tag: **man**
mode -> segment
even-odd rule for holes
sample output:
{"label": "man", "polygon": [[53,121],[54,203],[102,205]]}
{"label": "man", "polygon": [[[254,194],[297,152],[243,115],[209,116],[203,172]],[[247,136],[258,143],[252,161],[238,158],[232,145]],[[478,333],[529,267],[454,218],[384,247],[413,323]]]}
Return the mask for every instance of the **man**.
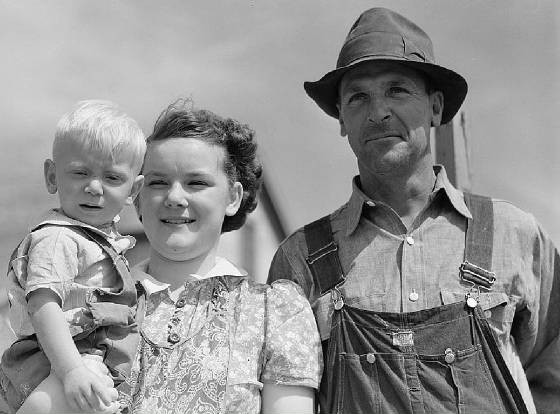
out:
{"label": "man", "polygon": [[359,174],[353,181],[353,192],[348,202],[331,214],[296,231],[281,244],[270,267],[269,282],[288,277],[301,285],[311,302],[324,346],[325,368],[319,398],[322,412],[444,413],[451,412],[556,412],[560,406],[560,288],[560,261],[558,252],[533,217],[507,202],[459,192],[449,181],[444,168],[435,164],[430,150],[430,128],[451,121],[468,93],[464,77],[435,63],[431,40],[418,26],[391,10],[376,8],[364,12],[353,25],[339,54],[336,68],[317,82],[305,82],[305,91],[327,114],[339,120],[341,136],[346,136],[357,161]]}

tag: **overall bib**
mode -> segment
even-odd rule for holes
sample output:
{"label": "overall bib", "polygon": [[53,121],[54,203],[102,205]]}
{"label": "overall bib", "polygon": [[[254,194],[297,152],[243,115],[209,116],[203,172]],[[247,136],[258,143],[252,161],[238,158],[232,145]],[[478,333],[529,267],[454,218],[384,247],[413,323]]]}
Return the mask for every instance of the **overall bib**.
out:
{"label": "overall bib", "polygon": [[422,413],[491,413],[495,414],[528,413],[523,400],[499,350],[497,342],[478,301],[480,289],[490,289],[495,279],[490,271],[492,263],[493,214],[491,201],[485,197],[465,193],[465,201],[474,218],[467,223],[465,261],[461,266],[461,278],[471,287],[465,291],[465,300],[421,311],[404,313],[375,312],[346,305],[339,288],[345,282],[328,216],[306,226],[305,231],[309,254],[307,261],[316,284],[324,295],[330,292],[334,309],[331,319],[330,338],[323,342],[325,368],[319,394],[321,413],[382,413],[387,414]]}
{"label": "overall bib", "polygon": [[[143,315],[144,300],[138,301],[136,286],[130,274],[128,264],[124,256],[118,254],[101,235],[82,227],[76,227],[84,236],[97,243],[111,259],[122,284],[120,291],[114,293],[92,287],[88,289],[81,288],[84,302],[92,315],[92,324],[73,337],[76,347],[81,354],[100,355],[107,366],[116,386],[122,383],[130,372],[131,365],[140,339],[138,328],[140,321],[136,321],[136,313]],[[37,340],[36,335],[17,340],[2,356],[2,364],[0,372],[0,393],[13,409],[17,410],[28,396],[51,373],[51,365]]]}

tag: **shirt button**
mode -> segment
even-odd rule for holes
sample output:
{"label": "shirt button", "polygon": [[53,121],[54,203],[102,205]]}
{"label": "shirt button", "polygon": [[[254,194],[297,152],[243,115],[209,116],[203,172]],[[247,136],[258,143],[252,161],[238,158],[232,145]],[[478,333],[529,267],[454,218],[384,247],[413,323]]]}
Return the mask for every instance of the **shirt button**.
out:
{"label": "shirt button", "polygon": [[416,302],[419,298],[419,294],[415,291],[414,291],[409,294],[409,300],[413,302]]}
{"label": "shirt button", "polygon": [[370,363],[374,363],[376,358],[374,354],[372,353],[368,353],[366,357],[367,362]]}
{"label": "shirt button", "polygon": [[372,201],[367,201],[366,204],[370,207],[374,207],[375,205],[376,204]]}
{"label": "shirt button", "polygon": [[453,363],[455,360],[455,354],[451,352],[452,353],[446,353],[445,356],[445,361],[449,364]]}
{"label": "shirt button", "polygon": [[406,241],[409,245],[413,245],[415,241],[414,240],[412,236],[407,236],[405,240],[406,240]]}
{"label": "shirt button", "polygon": [[185,306],[185,299],[181,298],[182,299],[177,300],[176,305],[176,307],[181,308]]}
{"label": "shirt button", "polygon": [[168,342],[175,344],[179,342],[180,338],[178,334],[176,333],[171,333],[168,337]]}
{"label": "shirt button", "polygon": [[449,364],[453,363],[455,360],[455,355],[452,349],[451,348],[447,348],[445,351],[445,358],[444,356],[445,361]]}

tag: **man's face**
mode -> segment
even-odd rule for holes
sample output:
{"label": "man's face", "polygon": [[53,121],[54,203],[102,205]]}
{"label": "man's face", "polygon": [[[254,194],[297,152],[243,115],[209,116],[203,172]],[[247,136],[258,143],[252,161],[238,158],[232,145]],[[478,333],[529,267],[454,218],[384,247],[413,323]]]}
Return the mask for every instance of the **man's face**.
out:
{"label": "man's face", "polygon": [[349,143],[358,161],[360,174],[384,174],[400,168],[414,168],[422,160],[430,160],[430,152],[429,137],[430,127],[439,125],[443,106],[443,95],[440,91],[428,93],[424,77],[417,72],[396,62],[365,62],[350,70],[343,76],[339,88],[339,119],[342,136],[348,136]]}

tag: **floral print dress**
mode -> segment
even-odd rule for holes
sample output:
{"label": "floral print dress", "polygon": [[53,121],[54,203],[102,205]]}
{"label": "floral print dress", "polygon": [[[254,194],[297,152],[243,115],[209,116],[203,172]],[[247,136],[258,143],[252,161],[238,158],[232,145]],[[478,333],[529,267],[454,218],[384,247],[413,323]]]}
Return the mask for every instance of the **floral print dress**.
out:
{"label": "floral print dress", "polygon": [[126,411],[133,413],[259,413],[261,406],[260,392],[264,383],[305,386],[318,388],[322,367],[321,347],[314,318],[310,306],[297,285],[292,282],[281,280],[270,286],[251,281],[244,272],[225,259],[220,258],[215,266],[204,278],[194,275],[189,276],[178,296],[173,298],[166,284],[158,282],[146,273],[147,262],[133,269],[133,276],[141,282],[146,292],[146,313],[142,326],[142,338],[130,378],[119,391]]}

